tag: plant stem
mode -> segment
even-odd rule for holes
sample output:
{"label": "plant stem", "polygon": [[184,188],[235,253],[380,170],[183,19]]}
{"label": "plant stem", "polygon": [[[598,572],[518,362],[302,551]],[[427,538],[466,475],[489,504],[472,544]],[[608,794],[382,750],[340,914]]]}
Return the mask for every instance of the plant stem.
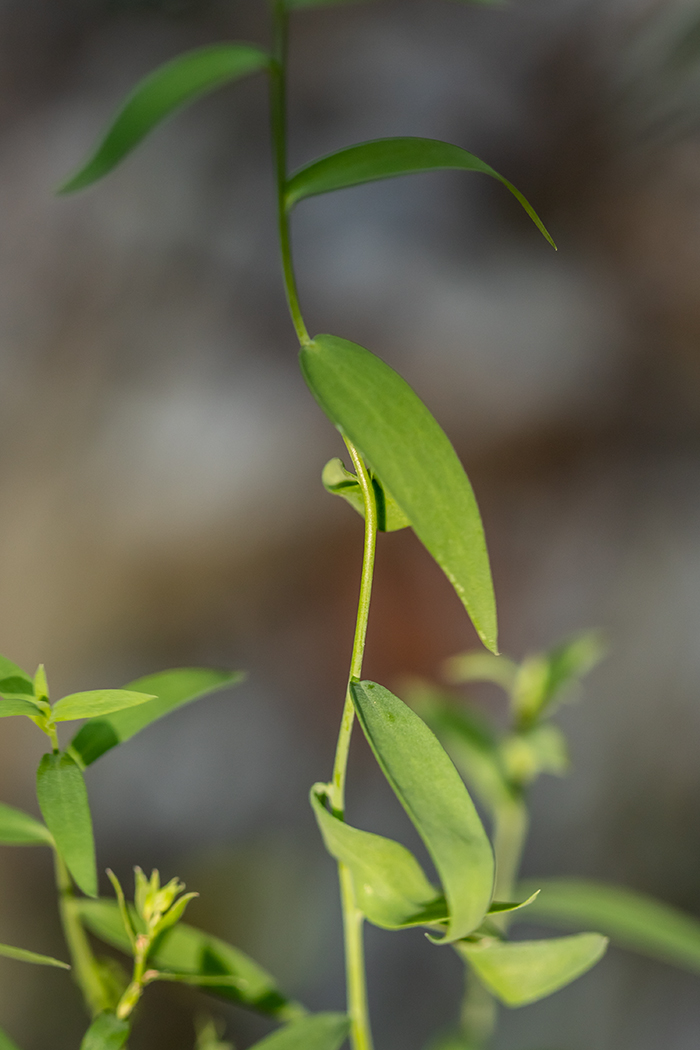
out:
{"label": "plant stem", "polygon": [[102,982],[97,961],[94,955],[80,918],[72,882],[66,866],[58,853],[54,851],[55,871],[60,918],[72,964],[72,975],[81,990],[88,1011],[93,1018],[112,1005],[110,997]]}
{"label": "plant stem", "polygon": [[273,0],[273,37],[272,60],[270,71],[271,99],[271,127],[276,180],[278,227],[285,291],[292,321],[300,343],[305,346],[311,341],[300,308],[292,257],[288,218],[285,201],[287,169],[286,142],[286,83],[288,20],[285,0]]}

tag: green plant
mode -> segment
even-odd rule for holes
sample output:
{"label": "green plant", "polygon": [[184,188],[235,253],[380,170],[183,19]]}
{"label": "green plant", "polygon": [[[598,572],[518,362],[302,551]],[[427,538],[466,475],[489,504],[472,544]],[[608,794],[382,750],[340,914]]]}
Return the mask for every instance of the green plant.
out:
{"label": "green plant", "polygon": [[[596,643],[588,637],[517,667],[497,654],[496,609],[480,514],[470,484],[449,440],[422,401],[396,372],[363,347],[333,335],[309,336],[298,298],[290,244],[289,213],[304,198],[379,179],[448,168],[488,174],[511,192],[550,243],[551,237],[521,192],[489,166],[459,146],[430,139],[401,137],[357,144],[307,165],[289,177],[286,162],[286,55],[289,12],[333,0],[273,0],[271,51],[246,43],[219,43],[181,56],[150,75],[129,97],[90,160],[61,188],[64,193],[85,188],[109,172],[165,117],[216,87],[257,71],[268,75],[280,245],[285,292],[300,347],[301,370],[313,396],[343,438],[354,474],[336,457],[325,466],[322,483],[365,517],[364,557],[351,665],[331,779],[312,786],[311,803],[325,846],[338,863],[346,950],[347,1013],[310,1014],[286,997],[266,972],[235,948],[180,921],[190,897],[176,878],[161,887],[157,871],[148,879],[137,868],[133,906],[111,873],[116,900],[98,900],[94,843],[83,770],[110,749],[183,704],[236,682],[240,675],[201,669],[181,669],[148,676],[119,690],[94,691],[65,697],[51,705],[43,667],[32,677],[7,659],[0,662],[0,716],[27,715],[51,742],[38,770],[37,793],[44,824],[7,806],[0,807],[0,843],[46,845],[54,850],[60,913],[74,976],[92,1020],[82,1050],[117,1050],[127,1041],[136,1007],[150,984],[159,980],[186,983],[269,1015],[283,1025],[257,1045],[258,1050],[337,1050],[349,1035],[353,1050],[370,1050],[372,1045],[363,954],[364,921],[392,931],[421,925],[434,945],[454,947],[471,974],[461,1029],[435,1046],[475,1050],[488,1042],[494,1027],[494,996],[515,1007],[552,993],[591,967],[604,953],[607,939],[598,932],[525,942],[507,940],[508,924],[525,909],[540,916],[588,917],[615,936],[625,908],[595,906],[595,891],[579,887],[567,912],[566,891],[555,884],[517,900],[516,876],[527,824],[524,794],[527,783],[543,771],[561,772],[564,752],[561,737],[548,720],[559,690],[597,656]],[[381,685],[361,679],[378,531],[412,528],[453,585],[489,654],[467,657],[453,666],[462,677],[486,676],[508,687],[513,728],[500,740],[429,690],[413,700],[423,717]],[[423,840],[441,884],[435,888],[412,853],[398,843],[350,826],[344,819],[348,749],[356,716],[385,776]],[[462,778],[428,723],[445,739],[494,822],[493,848]],[[130,975],[97,957],[86,931],[134,959]],[[205,1019],[197,1029],[199,1050],[224,1047],[215,1024]],[[66,747],[60,748],[58,722],[88,719]],[[60,961],[4,946],[0,952],[25,961],[64,966]],[[12,1050],[10,1038],[0,1034],[0,1050]]]}

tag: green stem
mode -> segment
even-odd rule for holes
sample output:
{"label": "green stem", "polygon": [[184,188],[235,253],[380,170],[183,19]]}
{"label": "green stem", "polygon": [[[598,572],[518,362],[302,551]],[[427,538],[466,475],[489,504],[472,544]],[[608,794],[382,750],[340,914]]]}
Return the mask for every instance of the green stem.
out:
{"label": "green stem", "polygon": [[300,308],[292,257],[288,217],[285,198],[287,171],[286,128],[286,84],[288,17],[285,0],[273,0],[273,37],[272,60],[270,71],[271,99],[271,124],[276,182],[278,227],[285,291],[292,321],[300,343],[305,346],[311,341]]}
{"label": "green stem", "polygon": [[56,880],[60,918],[72,964],[72,975],[81,990],[87,1008],[92,1017],[111,1007],[112,1002],[100,976],[99,967],[82,924],[78,910],[72,882],[66,866],[58,854],[54,852]]}

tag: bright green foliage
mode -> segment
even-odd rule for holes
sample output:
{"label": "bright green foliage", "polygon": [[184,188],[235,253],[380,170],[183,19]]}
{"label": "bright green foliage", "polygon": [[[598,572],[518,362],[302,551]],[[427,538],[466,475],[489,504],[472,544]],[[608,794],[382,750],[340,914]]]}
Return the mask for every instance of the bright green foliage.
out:
{"label": "bright green foliage", "polygon": [[0,698],[0,718],[21,715],[31,718],[35,718],[40,716],[41,712],[36,703],[28,699],[17,698],[17,699]]}
{"label": "bright green foliage", "polygon": [[444,665],[444,675],[447,681],[458,683],[465,683],[477,681],[486,681],[494,683],[507,691],[511,691],[517,675],[518,666],[514,661],[503,655],[495,655],[477,650],[457,655],[447,660]]}
{"label": "bright green foliage", "polygon": [[537,882],[542,891],[527,918],[566,927],[594,926],[609,936],[614,943],[649,957],[670,963],[700,975],[700,920],[645,895],[624,888],[586,880],[566,879],[544,879]]}
{"label": "bright green foliage", "polygon": [[485,939],[476,943],[462,942],[455,946],[490,992],[507,1005],[513,1007],[526,1005],[550,995],[586,972],[601,958],[607,947],[608,939],[597,934],[580,934],[574,936],[547,940],[512,942]]}
{"label": "bright green foliage", "polygon": [[53,838],[47,827],[29,815],[13,807],[0,803],[0,845],[53,845]]}
{"label": "bright green foliage", "polygon": [[156,699],[154,694],[115,689],[106,689],[81,692],[69,695],[59,700],[53,705],[51,714],[54,721],[66,721],[87,718],[98,717],[143,704],[150,700]]}
{"label": "bright green foliage", "polygon": [[92,823],[83,775],[71,755],[64,752],[44,755],[37,771],[37,797],[44,820],[55,841],[56,848],[79,887],[89,896],[97,897],[97,877]]}
{"label": "bright green foliage", "polygon": [[[330,460],[323,469],[322,482],[327,491],[344,499],[364,518],[364,500],[360,484],[356,476],[345,469],[341,460],[337,457]],[[372,478],[377,514],[377,526],[379,531],[390,532],[409,527],[411,523],[393,498],[384,488],[378,478]]]}
{"label": "bright green foliage", "polygon": [[125,1043],[130,1032],[130,1023],[126,1020],[119,1019],[114,1013],[102,1013],[94,1020],[86,1034],[81,1044],[80,1050],[121,1050]]}
{"label": "bright green foliage", "polygon": [[[0,656],[0,694],[7,696],[8,692],[5,686],[7,679],[12,680],[16,687],[16,691],[24,695],[34,696],[34,685],[32,677],[16,664],[11,661],[4,656]],[[22,683],[21,687],[18,683]]]}
{"label": "bright green foliage", "polygon": [[432,732],[418,716],[399,699],[382,686],[366,681],[351,683],[352,698],[364,732],[387,779],[425,843],[440,877],[450,913],[445,944],[468,935],[481,923],[491,903],[494,874],[494,858],[489,841],[464,784],[451,761]]}
{"label": "bright green foliage", "polygon": [[61,186],[59,192],[68,193],[83,189],[112,171],[155,127],[181,107],[230,82],[269,66],[269,55],[258,47],[241,43],[224,43],[203,47],[179,56],[165,64],[147,77],[135,88],[111,123],[96,151],[84,166]]}
{"label": "bright green foliage", "polygon": [[397,842],[372,833],[359,830],[332,815],[323,803],[327,785],[317,784],[311,790],[311,802],[326,848],[331,855],[350,869],[353,877],[357,905],[369,921],[382,928],[393,929],[417,925],[430,925],[447,918],[445,901],[430,883],[418,862],[411,852]]}
{"label": "bright green foliage", "polygon": [[64,969],[70,969],[70,965],[52,957],[40,954],[30,951],[6,945],[0,944],[0,955],[14,960],[41,965],[56,967]]}
{"label": "bright green foliage", "polygon": [[[294,1015],[300,1008],[291,1003],[278,988],[273,978],[261,967],[242,952],[223,941],[184,923],[180,923],[165,933],[150,955],[150,964],[162,971],[214,977],[229,976],[235,979],[235,984],[229,987],[200,985],[203,990],[255,1009],[259,1012],[282,1018]],[[90,901],[81,899],[79,906],[81,917],[85,924],[96,936],[127,954],[132,955],[132,946],[121,919],[118,904],[109,900]],[[135,909],[129,909],[132,921],[138,932],[145,932],[144,926]]]}
{"label": "bright green foliage", "polygon": [[344,1014],[332,1013],[323,1013],[305,1017],[295,1021],[255,1044],[251,1050],[339,1050],[347,1036],[350,1024],[348,1017]]}
{"label": "bright green foliage", "polygon": [[495,651],[497,635],[495,601],[487,551],[480,515],[469,480],[447,436],[411,387],[392,369],[362,346],[333,336],[321,335],[300,350],[301,369],[313,395],[332,422],[358,447],[373,473],[379,477],[411,523],[412,527],[452,583],[465,606],[485,646]]}
{"label": "bright green foliage", "polygon": [[530,204],[517,188],[482,160],[458,146],[437,140],[413,137],[397,137],[370,141],[351,146],[315,161],[294,173],[288,182],[285,197],[286,206],[289,210],[298,202],[309,197],[370,182],[413,173],[451,169],[484,173],[500,181],[516,198],[540,231],[554,248],[554,241]]}
{"label": "bright green foliage", "polygon": [[144,728],[178,708],[204,696],[240,682],[244,677],[243,673],[203,668],[180,668],[148,675],[129,683],[125,688],[131,691],[153,694],[156,698],[145,703],[120,711],[109,716],[92,719],[81,728],[72,741],[68,750],[82,766],[87,766],[116,745],[129,739]]}
{"label": "bright green foliage", "polygon": [[523,732],[509,735],[501,744],[501,756],[504,769],[512,784],[522,786],[531,783],[542,773],[562,775],[568,771],[570,763],[565,737],[557,727],[548,723],[537,725]]}
{"label": "bright green foliage", "polygon": [[20,1050],[17,1046],[1,1028],[0,1031],[0,1050]]}

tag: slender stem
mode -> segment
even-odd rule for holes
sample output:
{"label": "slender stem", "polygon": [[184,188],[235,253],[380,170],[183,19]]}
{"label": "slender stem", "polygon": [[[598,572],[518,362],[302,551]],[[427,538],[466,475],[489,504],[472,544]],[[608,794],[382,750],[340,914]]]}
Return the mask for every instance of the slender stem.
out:
{"label": "slender stem", "polygon": [[286,82],[288,19],[285,0],[273,0],[273,38],[272,61],[270,69],[271,101],[271,123],[277,194],[278,229],[286,296],[292,321],[300,343],[305,346],[311,341],[300,308],[292,257],[287,209],[285,199],[287,170],[286,141]]}
{"label": "slender stem", "polygon": [[112,1006],[112,1002],[100,976],[99,968],[81,921],[70,876],[64,863],[56,851],[54,851],[56,883],[58,891],[59,912],[66,942],[72,962],[72,975],[82,992],[88,1012],[93,1017]]}
{"label": "slender stem", "polygon": [[350,870],[344,864],[339,864],[339,874],[344,931],[348,1014],[351,1022],[350,1037],[352,1050],[372,1050],[373,1046],[367,997],[363,936],[364,915],[357,907],[355,899],[353,882]]}

